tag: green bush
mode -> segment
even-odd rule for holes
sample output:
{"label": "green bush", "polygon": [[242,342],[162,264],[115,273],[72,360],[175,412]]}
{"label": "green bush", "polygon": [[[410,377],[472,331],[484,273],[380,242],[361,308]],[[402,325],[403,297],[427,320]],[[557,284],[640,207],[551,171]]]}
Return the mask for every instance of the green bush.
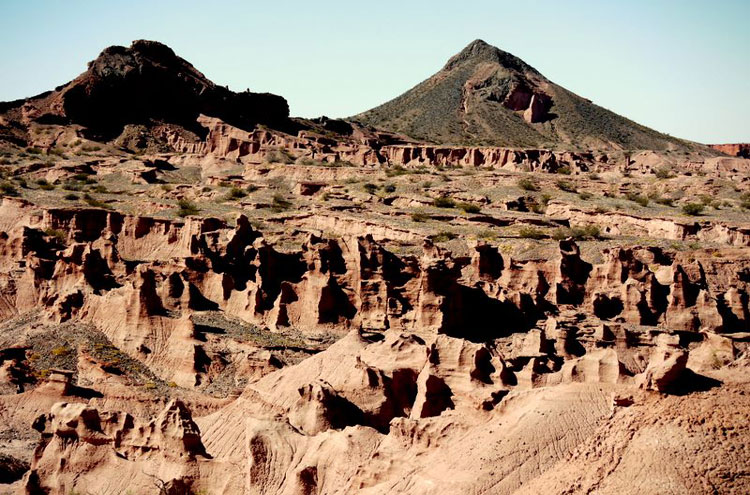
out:
{"label": "green bush", "polygon": [[688,203],[682,206],[682,211],[687,215],[692,216],[696,216],[700,215],[703,211],[705,207],[702,203]]}
{"label": "green bush", "polygon": [[400,165],[394,165],[396,166],[391,167],[386,170],[386,175],[389,177],[394,177],[409,174],[414,172],[409,171],[402,166]]}
{"label": "green bush", "polygon": [[473,203],[467,202],[461,202],[456,204],[456,207],[462,210],[466,213],[475,214],[481,212],[481,207]]}
{"label": "green bush", "polygon": [[53,348],[51,352],[55,356],[62,356],[66,355],[71,352],[69,351],[71,350],[64,346],[60,346]]}
{"label": "green bush", "polygon": [[438,243],[447,242],[458,237],[455,233],[447,231],[442,231],[435,234],[431,236],[432,242]]}
{"label": "green bush", "polygon": [[66,233],[62,231],[57,229],[49,228],[44,231],[46,236],[54,238],[57,242],[64,245],[67,239]]}
{"label": "green bush", "polygon": [[272,208],[275,212],[279,212],[291,208],[292,203],[285,198],[285,197],[280,194],[274,194],[272,201]]}
{"label": "green bush", "polygon": [[443,196],[433,199],[433,206],[441,208],[453,208],[456,206],[456,202],[452,199],[448,197]]}
{"label": "green bush", "polygon": [[643,207],[648,206],[649,202],[649,198],[631,191],[626,194],[627,199],[636,203]]}
{"label": "green bush", "polygon": [[0,184],[0,196],[17,196],[19,195],[18,191],[14,185],[9,182],[4,182]]}
{"label": "green bush", "polygon": [[177,212],[178,216],[183,218],[188,216],[195,215],[200,211],[196,204],[187,199],[180,199],[176,202],[179,208]]}
{"label": "green bush", "polygon": [[533,239],[537,240],[542,239],[546,236],[540,229],[532,227],[524,226],[519,231],[519,237],[527,239]]}
{"label": "green bush", "polygon": [[229,200],[233,200],[240,199],[246,196],[247,196],[247,192],[244,190],[238,187],[232,187],[228,193],[227,194],[226,199]]}
{"label": "green bush", "polygon": [[564,180],[560,180],[556,182],[557,187],[561,190],[567,192],[573,193],[577,192],[577,190],[576,186],[572,183],[568,181]]}
{"label": "green bush", "polygon": [[536,182],[528,178],[522,178],[517,181],[517,186],[521,189],[527,191],[539,191],[539,187]]}
{"label": "green bush", "polygon": [[572,173],[572,171],[570,167],[568,166],[562,166],[555,171],[555,173],[565,175],[571,175]]}
{"label": "green bush", "polygon": [[36,183],[40,189],[45,190],[51,190],[55,189],[55,186],[51,184],[45,179],[40,179],[36,181]]}
{"label": "green bush", "polygon": [[285,150],[272,150],[267,153],[265,159],[266,163],[273,163],[290,164],[294,163],[294,160],[289,153]]}
{"label": "green bush", "polygon": [[579,192],[578,196],[580,199],[585,201],[591,199],[593,196],[593,194],[589,192],[581,191],[583,192]]}
{"label": "green bush", "polygon": [[370,194],[375,194],[379,187],[375,184],[371,183],[367,183],[362,186],[364,191]]}
{"label": "green bush", "polygon": [[539,214],[543,214],[546,212],[546,208],[548,204],[551,199],[550,195],[545,193],[538,198],[531,198],[527,203],[528,208],[533,212]]}
{"label": "green bush", "polygon": [[410,216],[412,221],[420,223],[428,220],[431,218],[428,214],[421,212],[412,212]]}
{"label": "green bush", "polygon": [[659,179],[668,179],[674,177],[674,175],[671,168],[667,166],[664,166],[659,168],[654,171],[655,176]]}

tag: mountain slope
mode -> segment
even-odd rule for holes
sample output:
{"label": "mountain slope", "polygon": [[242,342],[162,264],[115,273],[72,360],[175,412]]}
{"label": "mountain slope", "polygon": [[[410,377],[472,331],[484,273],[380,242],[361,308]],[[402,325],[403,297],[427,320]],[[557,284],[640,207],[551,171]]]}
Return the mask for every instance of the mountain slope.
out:
{"label": "mountain slope", "polygon": [[382,105],[352,118],[391,131],[402,132],[414,138],[444,144],[513,146],[524,147],[622,149],[678,149],[691,147],[692,143],[673,138],[638,124],[605,109],[555,84],[520,59],[477,39],[448,61],[439,72],[400,96]]}

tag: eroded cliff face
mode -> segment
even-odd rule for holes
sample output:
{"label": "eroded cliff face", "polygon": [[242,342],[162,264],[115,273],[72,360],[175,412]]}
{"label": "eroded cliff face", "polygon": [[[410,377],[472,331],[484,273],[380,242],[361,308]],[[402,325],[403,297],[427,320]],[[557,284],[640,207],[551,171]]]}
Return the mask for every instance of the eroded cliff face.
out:
{"label": "eroded cliff face", "polygon": [[[285,100],[277,96],[233,92],[216,85],[162,44],[141,41],[105,50],[80,77],[48,94],[0,105],[0,492],[59,495],[75,493],[213,494],[658,493],[747,493],[750,312],[750,162],[630,126],[637,134],[600,135],[596,125],[569,151],[511,147],[432,145],[450,136],[433,134],[427,143],[344,119],[288,119]],[[576,98],[513,56],[477,41],[448,63],[436,84],[461,82],[451,96],[467,127],[508,117],[519,134],[491,143],[519,144],[529,130],[560,132]]]}
{"label": "eroded cliff face", "polygon": [[[141,406],[136,419],[107,402],[107,393],[117,389],[100,374],[90,387],[104,397],[87,406],[84,392],[65,386],[45,393],[60,402],[34,423],[42,437],[22,485],[27,492],[65,493],[83,486],[120,493],[131,489],[226,493],[270,493],[433,492],[456,492],[494,485],[502,492],[513,492],[569,456],[631,403],[650,400],[648,391],[685,393],[714,383],[701,374],[730,363],[745,352],[749,321],[750,264],[742,249],[728,249],[720,259],[704,252],[672,252],[653,247],[621,246],[603,250],[597,263],[584,260],[574,240],[561,240],[556,257],[516,261],[485,242],[472,242],[467,256],[457,256],[427,241],[420,256],[394,254],[367,235],[330,239],[312,235],[295,249],[280,251],[241,215],[231,226],[219,219],[189,217],[179,222],[89,208],[39,208],[22,200],[6,198],[1,205],[4,319],[35,309],[48,321],[95,325],[122,353],[147,366],[161,380],[187,390],[207,390],[227,368],[237,364],[227,344],[209,335],[220,330],[201,319],[208,312],[222,312],[276,333],[292,327],[310,336],[334,333],[342,338],[332,346],[294,366],[272,365],[257,369],[241,395],[222,405],[193,399],[197,407],[209,408],[195,421],[184,403],[173,401],[152,420]],[[489,430],[491,439],[501,417],[513,426],[504,425],[505,448],[488,441],[475,444],[471,438]],[[473,457],[478,478],[466,479],[459,475],[464,462],[445,464],[457,451]],[[577,425],[570,433],[556,434],[572,412],[551,404],[562,399],[575,414]],[[524,453],[507,457],[515,447],[527,443]],[[78,373],[91,376],[91,365],[80,364]],[[735,460],[724,467],[734,474]],[[538,419],[519,419],[532,412]]]}
{"label": "eroded cliff face", "polygon": [[750,158],[750,143],[735,143],[733,144],[717,144],[709,145],[710,147],[730,156],[734,156],[744,158]]}

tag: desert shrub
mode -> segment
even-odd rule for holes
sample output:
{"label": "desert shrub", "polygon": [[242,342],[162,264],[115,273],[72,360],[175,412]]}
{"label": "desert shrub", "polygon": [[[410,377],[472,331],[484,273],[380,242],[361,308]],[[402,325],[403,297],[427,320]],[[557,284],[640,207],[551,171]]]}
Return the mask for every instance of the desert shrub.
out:
{"label": "desert shrub", "polygon": [[432,241],[438,243],[447,242],[456,238],[458,236],[454,233],[449,231],[441,231],[431,237]]}
{"label": "desert shrub", "polygon": [[383,187],[384,192],[385,192],[390,194],[395,192],[396,190],[396,186],[392,184],[388,184]]}
{"label": "desert shrub", "polygon": [[482,208],[478,205],[473,203],[467,202],[461,202],[456,204],[456,207],[462,210],[466,213],[475,214],[480,212]]}
{"label": "desert shrub", "polygon": [[655,176],[659,179],[668,179],[674,177],[674,175],[671,168],[667,166],[662,166],[654,171]]}
{"label": "desert shrub", "polygon": [[687,215],[692,216],[696,216],[700,215],[703,211],[706,205],[699,203],[688,203],[682,206],[682,211]]}
{"label": "desert shrub", "polygon": [[527,191],[538,191],[539,187],[536,182],[528,178],[522,178],[517,181],[517,186],[521,189]]}
{"label": "desert shrub", "polygon": [[22,188],[28,188],[28,184],[26,180],[26,179],[21,177],[16,179],[17,184]]}
{"label": "desert shrub", "polygon": [[105,202],[98,199],[88,194],[85,194],[83,198],[84,202],[86,202],[89,206],[93,207],[102,208],[108,208],[108,206]]}
{"label": "desert shrub", "polygon": [[307,157],[301,157],[296,160],[297,165],[310,166],[318,166],[322,165],[322,163],[311,158]]}
{"label": "desert shrub", "polygon": [[658,204],[671,207],[674,206],[674,199],[669,197],[656,197],[658,198],[654,198],[654,202]]}
{"label": "desert shrub", "polygon": [[83,145],[81,148],[82,151],[87,152],[92,152],[99,151],[103,148],[102,147],[98,145]]}
{"label": "desert shrub", "polygon": [[431,218],[428,214],[421,212],[412,212],[410,216],[412,221],[420,223],[428,220]]}
{"label": "desert shrub", "polygon": [[51,353],[55,356],[62,356],[67,355],[70,351],[67,347],[63,346],[57,346],[51,350]]}
{"label": "desert shrub", "polygon": [[594,180],[600,180],[600,176],[595,172],[591,172],[589,175],[589,179]]}
{"label": "desert shrub", "polygon": [[38,155],[42,153],[42,150],[38,148],[34,147],[30,147],[25,149],[26,153],[34,155]]}
{"label": "desert shrub", "polygon": [[40,179],[36,181],[36,183],[40,189],[45,190],[51,190],[55,189],[55,186],[51,184],[45,179]]}
{"label": "desert shrub", "polygon": [[19,195],[18,191],[14,185],[9,182],[0,183],[0,196],[17,196]]}
{"label": "desert shrub", "polygon": [[533,239],[537,240],[541,239],[545,237],[545,235],[540,229],[533,227],[523,226],[519,231],[519,237],[527,239]]}
{"label": "desert shrub", "polygon": [[433,199],[433,206],[441,208],[453,208],[456,206],[456,202],[451,198],[444,196]]}
{"label": "desert shrub", "polygon": [[371,183],[367,183],[362,186],[364,191],[370,194],[375,194],[379,187],[375,184]]}
{"label": "desert shrub", "polygon": [[272,150],[267,153],[265,159],[266,163],[273,163],[290,164],[294,163],[294,160],[289,154],[286,150]]}
{"label": "desert shrub", "polygon": [[67,158],[64,153],[64,150],[60,148],[56,147],[49,150],[48,149],[48,154],[58,156],[62,158]]}
{"label": "desert shrub", "polygon": [[178,199],[177,204],[179,208],[177,212],[178,216],[183,218],[188,216],[195,215],[200,211],[196,204],[187,199]]}
{"label": "desert shrub", "polygon": [[252,193],[258,190],[259,188],[257,185],[251,184],[245,188],[245,191],[248,193]]}
{"label": "desert shrub", "polygon": [[426,181],[422,183],[422,188],[426,190],[431,188],[433,185],[434,184],[430,181]]}
{"label": "desert shrub", "polygon": [[555,173],[565,175],[571,175],[572,173],[572,171],[570,167],[568,166],[562,166],[555,171]]}
{"label": "desert shrub", "polygon": [[97,185],[90,189],[94,192],[99,193],[107,193],[108,191],[107,187],[103,185]]}
{"label": "desert shrub", "polygon": [[228,193],[227,194],[226,199],[229,200],[233,200],[240,199],[246,196],[247,196],[247,192],[244,190],[238,187],[232,187]]}
{"label": "desert shrub", "polygon": [[750,209],[750,193],[745,193],[740,196],[740,207],[746,209]]}
{"label": "desert shrub", "polygon": [[704,206],[709,206],[715,209],[720,209],[721,205],[721,202],[717,200],[713,197],[705,194],[702,194],[697,197]]}
{"label": "desert shrub", "polygon": [[89,175],[90,174],[81,173],[77,173],[72,176],[71,179],[75,181],[81,182],[88,185],[96,184],[96,180]]}
{"label": "desert shrub", "polygon": [[582,192],[579,192],[578,196],[580,199],[585,201],[591,199],[593,196],[593,194],[589,192],[584,191],[580,191]]}
{"label": "desert shrub", "polygon": [[279,194],[275,194],[272,199],[272,208],[275,212],[279,212],[291,208],[292,204],[289,200],[286,199],[283,195]]}
{"label": "desert shrub", "polygon": [[64,199],[70,201],[74,201],[79,199],[79,196],[73,193],[69,193],[65,195],[64,194]]}
{"label": "desert shrub", "polygon": [[545,193],[538,198],[534,197],[527,201],[527,207],[533,212],[539,214],[544,214],[546,210],[548,204],[551,199],[550,195]]}
{"label": "desert shrub", "polygon": [[577,192],[577,190],[576,186],[572,183],[568,181],[564,180],[560,180],[556,182],[557,187],[561,190],[567,192],[573,193]]}
{"label": "desert shrub", "polygon": [[396,165],[392,167],[391,167],[386,170],[386,175],[389,177],[394,177],[404,175],[411,173],[413,173],[407,170],[402,166],[400,165]]}
{"label": "desert shrub", "polygon": [[60,230],[51,228],[47,228],[44,232],[46,236],[50,237],[60,245],[65,245],[67,240],[67,236],[66,236],[65,232]]}
{"label": "desert shrub", "polygon": [[636,193],[631,191],[626,194],[627,199],[636,203],[643,207],[648,206],[649,202],[649,198],[645,196]]}

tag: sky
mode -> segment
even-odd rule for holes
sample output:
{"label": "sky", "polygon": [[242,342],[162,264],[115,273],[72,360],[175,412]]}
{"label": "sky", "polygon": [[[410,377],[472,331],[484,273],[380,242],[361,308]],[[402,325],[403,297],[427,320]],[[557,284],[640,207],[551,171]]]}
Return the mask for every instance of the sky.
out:
{"label": "sky", "polygon": [[128,45],[137,38],[163,41],[216,83],[234,89],[277,93],[287,98],[292,116],[350,116],[392,99],[438,71],[448,59],[477,37],[525,60],[552,81],[615,112],[670,135],[706,143],[750,142],[750,0],[541,0],[509,1],[381,0],[376,2],[272,0],[254,1],[131,0],[85,1],[0,0],[0,102],[35,95],[71,80],[86,69],[86,63],[111,44]]}

